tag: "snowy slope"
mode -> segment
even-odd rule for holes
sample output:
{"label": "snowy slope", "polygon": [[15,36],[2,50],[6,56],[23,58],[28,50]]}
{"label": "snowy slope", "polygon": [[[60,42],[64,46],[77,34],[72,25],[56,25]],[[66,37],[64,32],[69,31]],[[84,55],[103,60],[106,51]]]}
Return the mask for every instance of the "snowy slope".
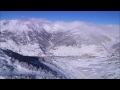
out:
{"label": "snowy slope", "polygon": [[[119,27],[118,25],[99,25],[83,22],[78,21],[70,22],[56,21],[54,22],[42,19],[38,19],[30,18],[32,19],[20,20],[0,20],[0,74],[0,78],[120,78],[120,66],[119,60],[120,52],[120,45],[119,36],[120,32]],[[18,55],[18,57],[15,56]],[[39,56],[39,61],[38,59]],[[43,58],[40,57],[45,57]]]}
{"label": "snowy slope", "polygon": [[13,78],[20,79],[18,78],[22,79],[20,78],[25,79],[37,79],[35,78],[44,79],[46,78],[51,79],[60,78],[63,79],[67,77],[63,75],[56,67],[45,64],[44,59],[39,57],[40,58],[36,57],[28,56],[23,56],[14,52],[13,52],[10,50],[6,50],[0,49],[0,75],[1,79],[4,78],[2,79],[6,78],[13,79]]}
{"label": "snowy slope", "polygon": [[111,79],[115,78],[116,79],[120,79],[120,65],[119,58],[115,56],[111,57],[112,58],[102,57],[96,57],[88,58],[73,56],[49,56],[48,58],[44,57],[41,58],[41,57],[25,56],[21,55],[10,50],[6,50],[0,49],[0,79],[38,79],[97,79],[95,78],[104,79]]}
{"label": "snowy slope", "polygon": [[[52,52],[52,55],[66,55],[64,56],[72,55],[76,55],[76,56],[84,54],[91,54],[91,55],[104,57],[109,56],[110,52],[112,51],[111,48],[113,45],[119,42],[118,38],[119,34],[119,26],[115,25],[97,25],[84,22],[74,21],[76,22],[67,22],[57,21],[53,22],[46,20],[41,19],[37,19],[31,18],[33,19],[21,20],[4,20],[0,21],[1,28],[0,41],[0,47],[3,48],[7,48],[11,50],[19,53],[25,55],[32,56],[51,55]],[[28,53],[29,51],[29,55]]]}
{"label": "snowy slope", "polygon": [[[45,54],[45,50],[49,45],[49,39],[50,39],[49,37],[51,36],[49,32],[48,34],[42,27],[41,29],[38,25],[40,24],[32,23],[33,21],[29,20],[31,21],[26,21],[14,20],[10,20],[8,21],[2,21],[0,22],[1,26],[0,43],[0,47],[3,48],[7,48],[16,52],[18,52],[24,55],[29,55],[27,56],[33,55],[34,57],[34,55],[38,56],[40,54]],[[28,54],[26,53],[31,52]]]}
{"label": "snowy slope", "polygon": [[52,64],[55,65],[61,69],[66,75],[67,76],[71,79],[120,79],[120,61],[118,57],[112,57],[111,59],[107,58],[100,58],[102,57],[98,58],[99,57],[95,58],[85,58],[87,59],[79,57],[78,58],[76,57],[57,57],[52,59],[51,60]]}

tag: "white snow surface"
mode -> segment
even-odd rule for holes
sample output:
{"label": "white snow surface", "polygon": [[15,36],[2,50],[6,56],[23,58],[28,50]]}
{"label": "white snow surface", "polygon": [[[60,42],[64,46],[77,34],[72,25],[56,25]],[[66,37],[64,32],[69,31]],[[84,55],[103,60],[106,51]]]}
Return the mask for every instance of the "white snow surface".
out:
{"label": "white snow surface", "polygon": [[[100,25],[84,22],[76,21],[72,22],[54,21],[49,21],[44,19],[40,19],[30,18],[32,19],[20,20],[0,20],[0,33],[4,32],[5,31],[14,32],[18,34],[16,36],[23,32],[27,35],[28,42],[29,38],[27,34],[28,31],[38,30],[39,32],[42,28],[46,31],[52,34],[55,33],[69,31],[70,31],[71,38],[73,34],[77,42],[78,40],[79,42],[79,36],[80,36],[85,39],[89,39],[91,34],[99,36],[99,35],[103,35],[109,38],[111,40],[110,41],[102,43],[101,44],[101,45],[90,44],[90,45],[83,44],[82,43],[80,47],[74,46],[68,46],[64,45],[56,46],[53,48],[47,51],[48,55],[43,54],[43,51],[39,48],[39,44],[37,43],[32,44],[28,43],[25,45],[21,45],[23,44],[18,45],[12,40],[8,39],[4,39],[7,41],[5,42],[0,42],[0,48],[5,49],[9,49],[22,55],[29,56],[35,56],[54,57],[45,63],[47,65],[52,68],[56,68],[60,70],[60,72],[64,73],[68,78],[77,79],[82,78],[87,79],[106,78],[104,79],[115,78],[120,79],[120,59],[118,56],[114,56],[116,57],[111,56],[112,51],[113,51],[111,47],[115,44],[119,42],[120,30],[120,26],[118,25]],[[16,67],[16,72],[20,73],[27,74],[35,73],[37,76],[37,78],[43,78],[40,76],[46,76],[45,72],[41,72],[31,71],[25,68],[24,68],[16,62],[14,65]],[[4,74],[9,72],[9,68],[8,70],[4,65],[3,68],[0,68],[0,79],[5,79]],[[7,57],[5,58],[1,56],[0,59],[0,63],[1,67],[4,60],[6,60],[10,66],[11,65],[12,65],[10,61],[11,57]],[[85,55],[92,56],[96,56],[93,58],[88,58],[90,57],[84,58],[80,58]],[[49,41],[52,46],[54,46],[54,44],[50,41]],[[53,78],[50,73],[50,76],[47,76]],[[53,66],[51,65],[55,65],[55,67]]]}
{"label": "white snow surface", "polygon": [[21,54],[27,56],[38,56],[43,54],[41,50],[42,49],[37,48],[39,47],[38,44],[38,43],[31,44],[23,45],[19,45],[19,46],[15,44],[12,40],[7,40],[7,42],[4,42],[0,44],[0,48],[7,49],[9,49],[13,51]]}
{"label": "white snow surface", "polygon": [[103,58],[99,57],[90,59],[91,58],[83,59],[80,58],[78,59],[75,57],[71,58],[67,57],[66,58],[64,57],[57,57],[59,58],[51,59],[51,60],[53,64],[60,68],[61,68],[61,69],[66,75],[67,77],[67,74],[69,78],[74,79],[114,79],[112,78],[120,79],[120,63],[119,58],[115,59],[115,58],[108,59],[110,58]]}
{"label": "white snow surface", "polygon": [[51,54],[57,56],[80,56],[84,54],[86,54],[94,56],[103,57],[107,57],[108,54],[107,51],[104,50],[102,51],[103,48],[99,46],[91,45],[86,46],[88,45],[82,45],[81,48],[69,46],[63,46],[55,47],[55,49],[52,49],[48,52]]}
{"label": "white snow surface", "polygon": [[[103,43],[101,43],[101,45],[103,44],[105,48],[99,45],[88,45],[88,46],[83,43],[81,47],[73,46],[67,46],[63,45],[54,47],[54,49],[48,50],[47,53],[51,54],[49,55],[60,56],[78,56],[84,54],[92,55],[94,56],[107,57],[110,52],[112,51],[111,49],[112,45],[113,45],[119,42],[120,29],[119,25],[102,25],[90,23],[78,21],[69,22],[59,21],[49,21],[44,19],[28,18],[29,19],[18,20],[20,19],[12,20],[0,20],[0,32],[7,31],[18,33],[16,34],[16,38],[19,34],[20,36],[23,31],[26,35],[29,42],[29,37],[27,34],[28,31],[33,31],[33,29],[36,30],[41,31],[42,28],[44,28],[44,30],[52,34],[54,33],[61,32],[70,31],[71,34],[69,35],[74,38],[76,42],[80,42],[79,37],[79,36],[84,39],[87,40],[88,40],[92,37],[90,37],[91,34],[99,36],[100,35],[104,35],[108,37],[111,41],[107,41]],[[0,42],[0,48],[2,48],[9,49],[24,55],[33,56],[37,56],[44,55],[37,42],[33,44],[27,43],[27,45],[16,45],[12,40],[8,39],[6,40],[5,38],[6,42]],[[51,46],[55,46],[54,45],[51,41],[47,41],[49,42]],[[41,36],[40,38],[42,39]]]}
{"label": "white snow surface", "polygon": [[[19,31],[23,31],[32,30],[27,26],[30,25],[35,28],[37,29],[42,28],[43,28],[49,32],[62,31],[60,30],[65,31],[70,30],[76,28],[78,28],[83,31],[86,30],[89,32],[89,31],[92,32],[102,33],[115,36],[119,36],[119,27],[120,29],[119,25],[102,25],[90,23],[78,21],[69,22],[59,21],[49,21],[44,19],[30,18],[31,19],[21,20],[18,19],[14,20],[0,20],[1,30],[2,31],[7,30],[5,29],[12,31],[16,30]],[[7,23],[5,26],[4,23]]]}

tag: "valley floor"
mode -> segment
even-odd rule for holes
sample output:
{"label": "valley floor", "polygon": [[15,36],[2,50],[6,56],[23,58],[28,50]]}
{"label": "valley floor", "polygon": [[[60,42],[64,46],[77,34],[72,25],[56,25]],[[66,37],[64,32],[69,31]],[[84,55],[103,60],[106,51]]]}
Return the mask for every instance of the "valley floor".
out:
{"label": "valley floor", "polygon": [[61,70],[66,76],[67,78],[76,79],[120,79],[120,59],[118,57],[104,58],[97,57],[95,58],[87,58],[85,59],[77,57],[49,57],[49,59],[46,59],[47,62],[55,66]]}

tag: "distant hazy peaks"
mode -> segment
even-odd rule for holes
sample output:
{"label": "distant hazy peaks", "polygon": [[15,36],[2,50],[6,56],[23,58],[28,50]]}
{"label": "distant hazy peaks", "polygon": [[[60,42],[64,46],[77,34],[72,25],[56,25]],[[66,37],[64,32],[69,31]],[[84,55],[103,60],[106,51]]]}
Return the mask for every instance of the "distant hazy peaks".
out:
{"label": "distant hazy peaks", "polygon": [[117,34],[118,37],[119,31],[119,27],[120,29],[119,25],[102,25],[89,23],[85,22],[75,21],[71,22],[57,21],[51,21],[44,19],[28,18],[27,19],[11,20],[1,20],[0,23],[2,31],[7,29],[11,30],[15,29],[14,30],[18,29],[17,30],[19,29],[20,31],[23,30],[30,30],[29,26],[30,27],[31,27],[37,30],[41,29],[39,28],[43,28],[47,31],[50,32],[61,31],[65,31],[73,29],[83,30],[95,32],[104,32],[102,31],[112,34]]}

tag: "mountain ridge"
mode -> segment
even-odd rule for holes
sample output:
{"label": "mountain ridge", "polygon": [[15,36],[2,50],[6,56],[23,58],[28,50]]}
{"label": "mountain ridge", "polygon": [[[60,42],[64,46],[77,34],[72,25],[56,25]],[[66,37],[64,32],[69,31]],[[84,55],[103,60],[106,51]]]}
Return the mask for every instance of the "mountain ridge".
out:
{"label": "mountain ridge", "polygon": [[[101,47],[98,47],[105,51],[107,46],[111,47],[113,46],[105,44],[108,43],[115,44],[119,42],[119,41],[115,38],[119,36],[115,35],[119,31],[117,26],[115,25],[106,25],[106,27],[103,25],[94,25],[88,23],[82,22],[69,22],[71,23],[63,22],[54,22],[38,19],[40,20],[34,19],[29,19],[27,20],[4,20],[0,21],[1,28],[0,41],[1,45],[0,46],[2,48],[7,48],[22,54],[24,55],[28,55],[33,56],[36,54],[37,56],[46,55],[50,55],[51,51],[53,51],[52,53],[56,52],[55,49],[63,46],[67,49],[69,45],[71,49],[72,47],[73,49],[73,51],[78,49],[79,51],[78,52],[83,49],[80,49],[80,47],[84,45],[89,48],[91,48],[88,46],[94,45],[94,47],[93,49],[99,46]],[[116,33],[114,34],[113,35],[109,34],[107,28],[111,30],[114,30]],[[69,52],[63,55],[73,55],[71,54],[73,53],[69,54]],[[60,51],[60,55],[62,55],[63,52]],[[79,54],[82,55],[80,53],[76,53],[78,56]],[[77,48],[77,49],[74,49],[74,47]],[[26,53],[31,52],[28,54]],[[62,48],[60,49],[65,49],[63,48]],[[94,50],[91,51],[94,52]],[[115,28],[116,30],[113,29]],[[57,51],[58,52],[59,52],[59,50]],[[87,50],[86,53],[88,52]],[[95,53],[97,53],[96,51]],[[54,55],[53,53],[52,55]],[[100,28],[97,28],[98,27]]]}

